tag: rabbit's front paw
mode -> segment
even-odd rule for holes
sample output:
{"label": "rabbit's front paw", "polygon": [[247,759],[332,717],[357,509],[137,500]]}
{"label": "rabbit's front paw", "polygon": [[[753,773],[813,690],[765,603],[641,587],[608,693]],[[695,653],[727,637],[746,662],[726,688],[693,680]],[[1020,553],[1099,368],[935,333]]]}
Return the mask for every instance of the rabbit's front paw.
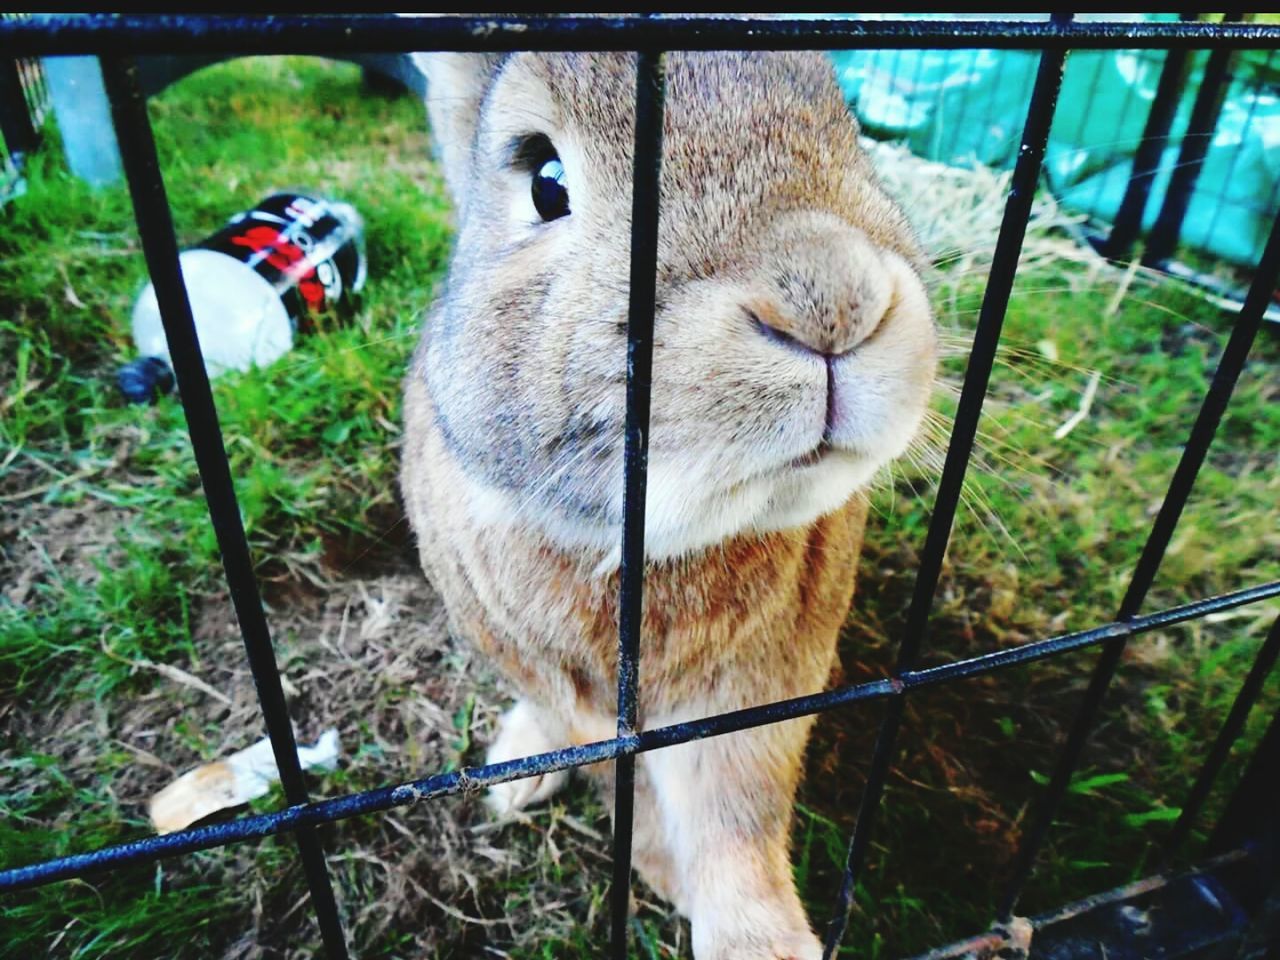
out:
{"label": "rabbit's front paw", "polygon": [[[703,897],[691,918],[694,957],[698,960],[821,960],[822,947],[807,921],[798,898],[789,890],[778,896],[761,896],[734,883],[732,864],[724,864],[721,872],[724,896]],[[779,878],[780,887],[790,878]]]}
{"label": "rabbit's front paw", "polygon": [[[503,716],[499,735],[487,751],[486,763],[493,764],[549,751],[564,744],[554,740],[543,713],[529,701],[521,700]],[[549,798],[568,782],[568,771],[556,771],[550,773],[494,785],[486,794],[485,803],[499,818]]]}
{"label": "rabbit's front paw", "polygon": [[805,927],[800,929],[768,931],[727,931],[702,950],[695,949],[696,960],[821,960],[822,946],[809,928]]}

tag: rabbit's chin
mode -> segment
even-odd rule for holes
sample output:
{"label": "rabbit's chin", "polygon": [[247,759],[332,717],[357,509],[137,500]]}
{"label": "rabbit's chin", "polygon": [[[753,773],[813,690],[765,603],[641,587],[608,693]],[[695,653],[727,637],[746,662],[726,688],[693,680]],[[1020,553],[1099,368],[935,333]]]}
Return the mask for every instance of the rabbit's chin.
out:
{"label": "rabbit's chin", "polygon": [[[884,462],[841,449],[824,449],[748,478],[727,489],[696,489],[685,465],[658,463],[651,465],[647,479],[645,553],[649,561],[671,560],[706,550],[741,534],[774,532],[802,527],[846,504],[858,491],[864,489]],[[532,526],[558,547],[580,553],[597,575],[607,575],[619,566],[621,555],[621,530],[619,525],[582,522],[548,506],[531,503],[491,486],[473,481],[469,486],[472,519],[481,526],[497,531]]]}

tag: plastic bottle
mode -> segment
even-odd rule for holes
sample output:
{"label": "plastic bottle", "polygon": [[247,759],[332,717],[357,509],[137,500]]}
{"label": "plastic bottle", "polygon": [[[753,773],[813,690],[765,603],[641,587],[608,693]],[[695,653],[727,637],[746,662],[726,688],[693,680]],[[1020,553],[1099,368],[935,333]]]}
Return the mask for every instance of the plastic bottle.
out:
{"label": "plastic bottle", "polygon": [[[351,205],[292,192],[272,194],[251,210],[234,216],[223,229],[179,256],[198,337],[209,377],[228,371],[269,365],[290,349],[300,318],[336,305],[363,287],[366,274],[362,220]],[[136,303],[132,318],[133,336],[141,356],[120,369],[117,384],[130,402],[148,402],[172,387],[174,380],[154,287],[149,284]]]}

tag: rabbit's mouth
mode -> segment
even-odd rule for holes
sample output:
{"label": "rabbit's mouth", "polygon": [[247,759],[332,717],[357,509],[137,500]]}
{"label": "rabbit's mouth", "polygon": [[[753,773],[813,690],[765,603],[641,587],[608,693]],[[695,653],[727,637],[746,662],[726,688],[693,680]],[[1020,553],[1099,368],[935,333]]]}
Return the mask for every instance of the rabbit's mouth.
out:
{"label": "rabbit's mouth", "polygon": [[793,459],[787,464],[788,468],[800,469],[817,465],[829,456],[835,449],[830,440],[825,437],[811,450]]}

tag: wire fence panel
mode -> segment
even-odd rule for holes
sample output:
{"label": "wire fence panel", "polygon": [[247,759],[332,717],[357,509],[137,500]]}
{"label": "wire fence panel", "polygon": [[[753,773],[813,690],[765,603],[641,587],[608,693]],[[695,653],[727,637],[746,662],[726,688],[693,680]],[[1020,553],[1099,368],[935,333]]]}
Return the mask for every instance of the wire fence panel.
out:
{"label": "wire fence panel", "polygon": [[[646,752],[839,709],[884,702],[884,714],[824,949],[830,958],[839,948],[902,727],[906,697],[913,691],[950,684],[1100,646],[1102,653],[1020,851],[997,918],[1008,921],[1065,793],[1129,638],[1280,596],[1279,580],[1144,615],[1141,610],[1280,278],[1280,220],[1272,227],[1257,272],[1113,622],[923,669],[918,663],[988,385],[1059,98],[1068,49],[1166,49],[1162,70],[1174,75],[1182,51],[1207,48],[1224,64],[1227,50],[1280,47],[1280,27],[1237,23],[1081,24],[1059,14],[1050,22],[613,19],[522,19],[351,17],[36,17],[0,20],[0,40],[12,56],[99,54],[146,262],[156,291],[204,493],[288,808],[0,871],[0,890],[21,890],[283,833],[294,834],[327,955],[346,957],[346,940],[317,831],[324,824],[556,771],[613,760],[617,769],[611,925],[612,956],[627,957],[635,756]],[[637,52],[623,526],[619,616],[617,735],[610,739],[497,763],[438,773],[409,782],[317,801],[308,799],[279,670],[181,271],[170,209],[133,56],[172,50],[177,44],[201,52],[307,53],[421,50],[621,50]],[[976,47],[1040,51],[1016,163],[947,453],[895,666],[889,677],[653,729],[637,730],[648,430],[656,287],[665,51],[689,49],[953,49]],[[1280,650],[1280,626],[1272,628],[1218,735],[1167,844],[1171,855],[1194,822]],[[1172,113],[1167,101],[1144,122],[1153,141],[1166,134]],[[1234,805],[1262,817],[1256,803]],[[1134,161],[1146,176],[1152,157]]]}
{"label": "wire fence panel", "polygon": [[[1280,205],[1280,77],[1274,50],[1127,50],[1078,51],[1066,69],[1060,108],[1051,131],[1043,182],[1066,209],[1087,216],[1103,236],[1098,245],[1110,257],[1124,259],[1140,233],[1150,238],[1144,262],[1162,268],[1178,248],[1251,269]],[[1036,59],[1033,51],[984,49],[976,50],[847,51],[834,54],[842,87],[870,136],[905,143],[915,154],[950,165],[1012,169],[1017,158],[1020,119],[1035,78]],[[1182,14],[1183,22],[1194,22],[1195,14]]]}
{"label": "wire fence panel", "polygon": [[[1280,275],[1280,221],[1278,217],[1258,267],[1249,295],[1238,317],[1140,557],[1115,619],[1125,622],[1138,613],[1155,578],[1216,431],[1257,334]],[[1124,652],[1126,638],[1117,638],[1104,649],[1032,826],[1019,849],[1012,880],[1000,905],[1001,917],[1010,915],[1051,825],[1055,811],[1066,792],[1084,746],[1096,722],[1099,709]]]}

